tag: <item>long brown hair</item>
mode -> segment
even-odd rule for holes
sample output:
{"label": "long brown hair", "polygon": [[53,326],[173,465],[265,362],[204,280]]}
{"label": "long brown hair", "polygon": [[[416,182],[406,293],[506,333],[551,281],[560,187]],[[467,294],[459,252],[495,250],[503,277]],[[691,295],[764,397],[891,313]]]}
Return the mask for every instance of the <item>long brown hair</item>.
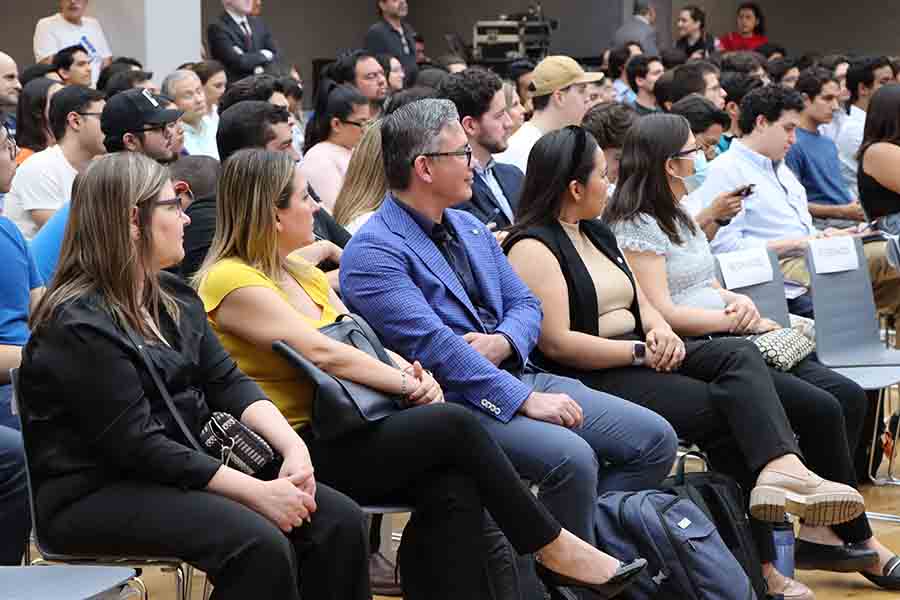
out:
{"label": "long brown hair", "polygon": [[693,220],[680,205],[671,188],[666,170],[666,162],[680,151],[691,135],[690,124],[684,116],[669,114],[654,114],[643,117],[636,121],[625,137],[617,187],[604,212],[603,219],[610,226],[617,222],[633,219],[643,213],[653,217],[661,229],[674,244],[683,244],[678,228],[679,222],[692,233],[696,233],[696,227]]}
{"label": "long brown hair", "polygon": [[[105,308],[120,325],[129,327],[148,338],[153,335],[142,313],[147,309],[159,329],[159,304],[177,321],[179,313],[175,299],[160,287],[158,276],[151,264],[153,245],[151,230],[154,203],[169,180],[167,169],[140,153],[122,152],[103,156],[91,162],[85,171],[76,177],[68,219],[56,272],[46,293],[38,304],[30,320],[32,331],[51,319],[56,309],[68,302],[95,292],[101,297]],[[136,206],[139,237],[136,244],[131,235],[131,213]]]}
{"label": "long brown hair", "polygon": [[193,286],[198,287],[215,263],[228,258],[237,258],[274,280],[278,279],[282,266],[282,261],[278,253],[278,236],[276,226],[276,210],[287,208],[292,194],[295,164],[288,154],[253,148],[238,151],[226,160],[219,181],[216,203],[217,209],[216,233],[204,262],[192,280]]}
{"label": "long brown hair", "polygon": [[353,153],[342,186],[335,202],[333,217],[338,224],[346,226],[361,214],[376,210],[380,207],[387,191],[387,185],[382,153],[381,120],[370,123]]}

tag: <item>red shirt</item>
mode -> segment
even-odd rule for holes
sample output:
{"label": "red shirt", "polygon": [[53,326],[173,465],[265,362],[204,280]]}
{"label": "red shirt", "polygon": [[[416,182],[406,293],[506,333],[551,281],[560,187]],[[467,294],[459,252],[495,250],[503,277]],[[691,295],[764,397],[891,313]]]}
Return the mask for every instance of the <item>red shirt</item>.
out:
{"label": "red shirt", "polygon": [[740,33],[735,31],[717,39],[716,44],[717,49],[722,52],[741,51],[751,51],[768,42],[767,36],[754,34],[749,37],[743,37]]}

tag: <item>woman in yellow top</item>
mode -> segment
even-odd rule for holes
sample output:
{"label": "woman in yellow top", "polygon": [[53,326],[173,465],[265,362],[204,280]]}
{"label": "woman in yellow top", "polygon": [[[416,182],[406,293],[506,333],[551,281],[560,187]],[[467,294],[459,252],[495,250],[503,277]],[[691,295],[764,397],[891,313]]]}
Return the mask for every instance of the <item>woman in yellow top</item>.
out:
{"label": "woman in yellow top", "polygon": [[[404,534],[399,553],[405,599],[470,599],[486,597],[487,583],[484,579],[484,508],[489,512],[519,553],[536,553],[544,579],[554,585],[575,585],[594,590],[594,597],[609,597],[623,588],[646,563],[640,559],[625,566],[564,530],[528,490],[498,445],[465,408],[443,403],[442,389],[418,362],[411,364],[391,352],[400,369],[389,366],[348,345],[333,340],[316,330],[347,310],[313,262],[334,248],[313,244],[313,216],[318,207],[310,197],[304,177],[287,155],[255,149],[238,152],[224,164],[218,190],[216,235],[204,265],[195,278],[211,324],[237,363],[276,403],[308,445],[317,480],[335,486],[361,503],[410,502],[416,510]],[[271,350],[272,341],[283,339],[326,372],[388,393],[405,395],[409,408],[331,443],[313,438],[309,428],[312,385]]]}

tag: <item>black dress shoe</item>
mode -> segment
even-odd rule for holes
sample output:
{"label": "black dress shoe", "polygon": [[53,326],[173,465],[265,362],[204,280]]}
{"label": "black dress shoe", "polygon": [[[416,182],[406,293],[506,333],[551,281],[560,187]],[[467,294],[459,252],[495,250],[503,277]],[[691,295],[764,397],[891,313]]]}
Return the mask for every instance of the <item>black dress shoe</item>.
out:
{"label": "black dress shoe", "polygon": [[[537,575],[550,590],[553,596],[553,590],[559,588],[572,588],[572,591],[577,591],[580,597],[601,600],[613,598],[634,582],[639,574],[646,568],[647,563],[645,559],[639,558],[627,564],[622,564],[608,581],[602,584],[589,583],[559,574],[548,569],[539,563],[535,564]],[[558,589],[557,597],[567,598],[572,595]]]}
{"label": "black dress shoe", "polygon": [[883,569],[883,575],[875,575],[865,572],[860,572],[863,576],[880,587],[890,590],[900,590],[900,557],[894,555],[887,563]]}
{"label": "black dress shoe", "polygon": [[837,572],[858,572],[878,564],[879,558],[877,551],[859,546],[849,545],[840,546],[819,544],[798,539],[795,542],[795,568],[802,570],[819,570]]}

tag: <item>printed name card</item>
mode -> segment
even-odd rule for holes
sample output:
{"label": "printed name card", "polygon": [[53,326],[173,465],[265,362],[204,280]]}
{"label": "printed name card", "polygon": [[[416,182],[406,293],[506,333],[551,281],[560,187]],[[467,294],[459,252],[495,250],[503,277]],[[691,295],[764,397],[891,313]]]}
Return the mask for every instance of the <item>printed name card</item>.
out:
{"label": "printed name card", "polygon": [[824,274],[835,273],[853,270],[859,266],[855,238],[848,236],[814,239],[809,242],[813,266],[817,274]]}
{"label": "printed name card", "polygon": [[725,286],[728,289],[738,289],[772,281],[773,277],[772,266],[765,246],[721,254],[717,255]]}

